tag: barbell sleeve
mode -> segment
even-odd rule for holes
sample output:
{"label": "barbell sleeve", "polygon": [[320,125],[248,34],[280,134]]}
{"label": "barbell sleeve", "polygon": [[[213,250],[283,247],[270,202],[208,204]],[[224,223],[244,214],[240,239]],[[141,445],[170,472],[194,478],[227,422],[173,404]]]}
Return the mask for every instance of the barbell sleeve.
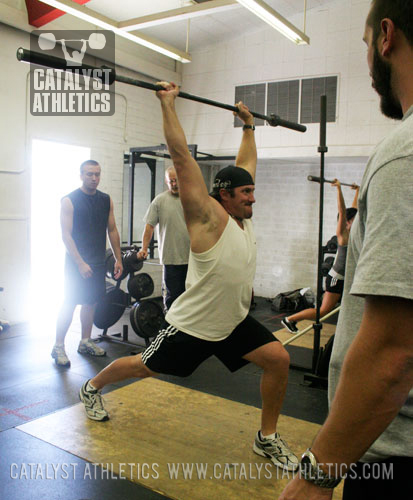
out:
{"label": "barbell sleeve", "polygon": [[[64,71],[68,70],[66,60],[58,57],[47,55],[33,51],[28,50],[20,47],[17,51],[16,57],[19,61],[60,70]],[[109,84],[112,84],[116,78],[116,74],[114,69],[106,67],[102,67],[100,68],[85,64],[83,64],[75,69],[85,69],[89,71],[100,71],[104,70],[109,76]],[[103,76],[99,79],[103,80]],[[96,75],[95,78],[99,78]]]}
{"label": "barbell sleeve", "polygon": [[[308,180],[312,182],[316,182],[320,183],[321,182],[321,178],[317,176],[313,176],[309,175],[307,178]],[[340,185],[345,186],[353,187],[354,185],[352,184],[340,182]],[[324,182],[331,183],[331,184],[335,181],[331,180],[324,179]]]}
{"label": "barbell sleeve", "polygon": [[[55,56],[51,56],[21,48],[17,49],[17,59],[20,61],[61,70],[67,70],[66,60]],[[162,86],[143,81],[138,80],[128,77],[117,75],[113,68],[99,68],[83,64],[77,68],[81,70],[83,68],[89,70],[106,70],[106,76],[109,76],[109,83],[111,84],[115,81],[156,91],[163,90]],[[253,116],[264,120],[271,126],[275,127],[279,126],[302,132],[306,131],[307,127],[301,124],[285,120],[274,114],[264,115],[253,111],[249,111]],[[238,107],[180,91],[178,97],[210,105],[235,112],[239,111]]]}

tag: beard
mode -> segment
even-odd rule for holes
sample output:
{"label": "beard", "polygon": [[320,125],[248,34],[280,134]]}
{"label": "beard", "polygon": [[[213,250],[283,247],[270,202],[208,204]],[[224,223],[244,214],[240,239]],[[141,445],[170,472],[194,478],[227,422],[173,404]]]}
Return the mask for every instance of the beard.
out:
{"label": "beard", "polygon": [[384,115],[390,118],[400,120],[403,118],[403,111],[400,103],[394,95],[391,84],[392,74],[392,68],[390,64],[380,58],[377,48],[375,46],[373,57],[372,80],[372,85],[381,98],[380,103],[381,110]]}
{"label": "beard", "polygon": [[248,219],[252,218],[253,214],[253,212],[252,205],[249,205],[251,209],[251,211],[247,213],[244,214],[244,219]]}

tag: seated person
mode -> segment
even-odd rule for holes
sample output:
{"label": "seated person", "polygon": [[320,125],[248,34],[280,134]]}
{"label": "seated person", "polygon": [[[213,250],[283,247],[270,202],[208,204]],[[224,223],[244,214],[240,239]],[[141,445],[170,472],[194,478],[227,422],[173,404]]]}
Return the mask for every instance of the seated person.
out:
{"label": "seated person", "polygon": [[[359,187],[355,184],[351,187],[356,191],[352,206],[353,207],[346,209],[340,183],[336,178],[331,185],[337,188],[338,218],[337,230],[336,230],[338,245],[336,256],[333,265],[328,274],[326,280],[326,290],[323,296],[322,303],[320,309],[320,319],[331,311],[341,299],[343,291],[347,247],[351,226],[357,211],[357,202]],[[308,308],[292,315],[284,317],[281,323],[290,333],[298,333],[297,322],[305,319],[312,320],[316,319],[316,308]]]}

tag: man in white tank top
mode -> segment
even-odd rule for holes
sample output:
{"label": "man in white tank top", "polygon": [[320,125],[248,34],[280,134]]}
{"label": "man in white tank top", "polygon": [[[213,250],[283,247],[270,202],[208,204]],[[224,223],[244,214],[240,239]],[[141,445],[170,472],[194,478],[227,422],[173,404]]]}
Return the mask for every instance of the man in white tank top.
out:
{"label": "man in white tank top", "polygon": [[143,353],[136,356],[118,359],[81,387],[80,395],[89,418],[101,421],[110,418],[103,406],[100,391],[107,384],[133,377],[146,378],[161,373],[188,377],[204,360],[213,355],[222,361],[230,371],[235,371],[250,361],[263,369],[261,384],[262,410],[261,429],[257,432],[253,446],[254,452],[271,460],[274,465],[290,471],[297,469],[298,460],[277,432],[277,423],[286,390],[289,366],[289,355],[272,333],[248,314],[251,298],[256,259],[256,243],[251,221],[257,156],[254,134],[253,116],[242,102],[237,104],[239,118],[244,122],[241,145],[236,160],[236,166],[228,166],[216,174],[213,190],[209,195],[198,164],[189,152],[186,139],[175,110],[175,98],[180,92],[176,84],[161,82],[165,90],[157,92],[162,108],[165,138],[177,173],[180,190],[180,196],[190,240],[190,253],[185,292],[175,300],[166,316],[166,325]]}

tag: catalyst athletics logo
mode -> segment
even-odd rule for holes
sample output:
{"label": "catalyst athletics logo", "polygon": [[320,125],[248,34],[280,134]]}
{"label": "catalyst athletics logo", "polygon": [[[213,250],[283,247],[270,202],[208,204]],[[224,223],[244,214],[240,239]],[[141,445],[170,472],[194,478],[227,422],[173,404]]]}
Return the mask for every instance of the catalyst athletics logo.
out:
{"label": "catalyst athletics logo", "polygon": [[49,31],[35,30],[31,33],[30,49],[32,53],[37,53],[31,58],[30,79],[30,106],[31,114],[35,116],[88,116],[92,115],[105,116],[113,115],[115,111],[115,83],[111,83],[111,71],[108,66],[114,67],[115,41],[115,35],[112,31],[60,30]]}

